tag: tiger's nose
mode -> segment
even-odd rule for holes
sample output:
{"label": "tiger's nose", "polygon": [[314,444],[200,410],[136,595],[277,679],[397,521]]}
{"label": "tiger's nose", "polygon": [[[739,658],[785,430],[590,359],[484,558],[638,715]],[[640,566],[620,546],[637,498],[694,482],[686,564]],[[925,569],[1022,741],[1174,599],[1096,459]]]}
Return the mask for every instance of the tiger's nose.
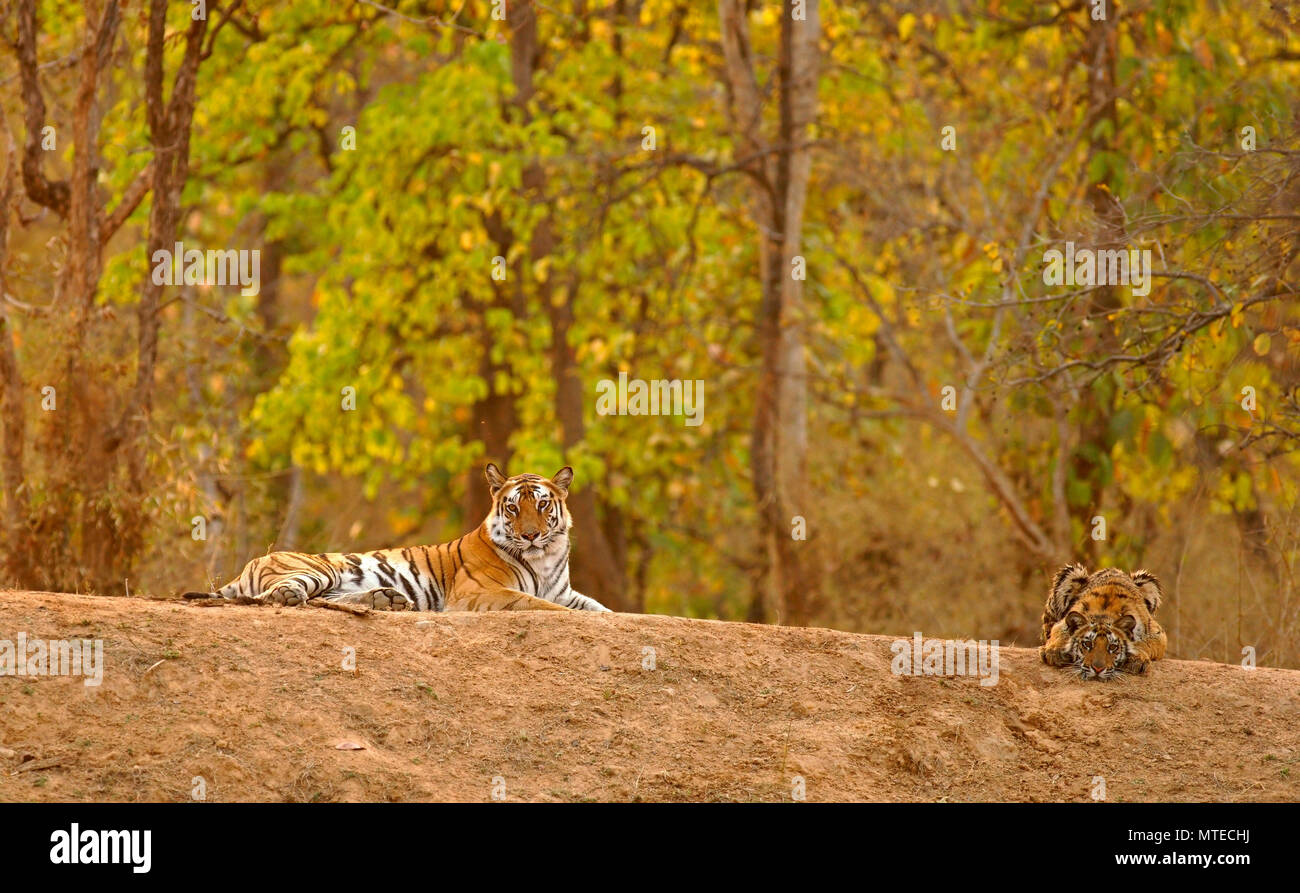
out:
{"label": "tiger's nose", "polygon": [[1100,674],[1104,669],[1102,665],[1093,664],[1092,667],[1095,673]]}
{"label": "tiger's nose", "polygon": [[540,531],[536,532],[525,532],[521,534],[523,538],[531,542],[535,541],[540,535]]}

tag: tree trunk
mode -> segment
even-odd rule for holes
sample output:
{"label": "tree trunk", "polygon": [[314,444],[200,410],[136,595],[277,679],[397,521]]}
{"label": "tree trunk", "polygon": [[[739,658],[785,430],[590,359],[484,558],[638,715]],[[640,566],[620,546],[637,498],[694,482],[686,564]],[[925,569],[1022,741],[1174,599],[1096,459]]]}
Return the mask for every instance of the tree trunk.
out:
{"label": "tree trunk", "polygon": [[[1110,546],[1090,536],[1092,517],[1102,513],[1106,500],[1105,466],[1096,456],[1109,455],[1113,446],[1109,425],[1115,403],[1114,395],[1104,398],[1093,387],[1078,389],[1078,434],[1071,459],[1071,470],[1075,479],[1089,485],[1089,504],[1074,507],[1085,534],[1077,549],[1091,564],[1110,551]],[[1088,88],[1083,94],[1088,102],[1089,130],[1089,158],[1113,150],[1118,137],[1117,78],[1119,5],[1111,2],[1106,20],[1094,22],[1085,6],[1088,31],[1085,47]],[[1123,249],[1126,236],[1123,215],[1115,197],[1113,178],[1108,170],[1088,185],[1087,198],[1098,223],[1094,248]],[[1116,283],[1095,287],[1086,303],[1084,312],[1096,330],[1097,354],[1108,355],[1121,347],[1108,316],[1122,306]],[[1099,129],[1097,125],[1103,121],[1110,123],[1108,130]]]}
{"label": "tree trunk", "polygon": [[[167,102],[162,101],[166,1],[150,0],[149,33],[144,78],[153,161],[124,192],[113,211],[107,209],[99,178],[100,88],[120,23],[119,0],[86,4],[86,25],[77,64],[78,80],[72,112],[72,170],[68,183],[46,180],[40,140],[46,117],[37,56],[36,0],[25,0],[18,6],[17,50],[26,133],[22,178],[27,198],[54,211],[66,223],[67,260],[53,299],[64,327],[54,360],[55,408],[44,417],[39,441],[45,461],[40,514],[27,519],[26,528],[41,551],[38,576],[16,582],[31,588],[86,588],[100,592],[119,591],[143,540],[147,435],[154,386],[160,288],[146,275],[138,309],[136,381],[125,394],[113,387],[113,371],[86,358],[116,351],[115,335],[94,308],[106,244],[151,188],[153,193],[149,227],[149,252],[170,246],[179,218],[179,197],[185,181],[196,76],[208,19],[192,20],[186,35],[185,53]],[[120,413],[115,424],[105,425],[105,417]]]}
{"label": "tree trunk", "polygon": [[[488,392],[471,406],[470,437],[476,437],[484,444],[486,459],[497,464],[510,475],[513,454],[510,439],[518,425],[516,398],[510,390],[498,387],[498,380],[511,372],[507,362],[492,359],[497,336],[487,328],[488,309],[507,309],[515,319],[526,314],[526,298],[523,291],[524,266],[519,261],[508,271],[507,282],[492,282],[494,294],[490,302],[480,302],[465,294],[461,297],[468,313],[478,315],[479,376],[485,383]],[[463,503],[464,525],[478,525],[491,510],[492,502],[481,466],[467,469]],[[508,257],[515,236],[498,211],[484,216],[485,229],[502,257]]]}
{"label": "tree trunk", "polygon": [[26,431],[26,420],[23,402],[23,383],[16,356],[15,342],[4,303],[6,291],[5,272],[8,255],[8,234],[19,164],[18,151],[8,130],[7,121],[0,121],[3,126],[7,158],[3,181],[0,185],[0,423],[3,427],[3,440],[0,444],[0,483],[3,487],[4,510],[2,531],[5,550],[0,556],[6,576],[19,585],[32,578],[31,560],[34,556],[27,529],[28,503],[24,486],[24,454]]}
{"label": "tree trunk", "polygon": [[811,149],[806,143],[808,129],[816,114],[817,101],[819,13],[816,0],[805,3],[805,20],[795,20],[794,0],[783,3],[777,77],[778,130],[770,140],[763,133],[763,108],[745,4],[740,0],[719,0],[719,16],[737,159],[752,181],[751,213],[760,235],[761,298],[757,322],[761,360],[751,438],[751,470],[768,568],[766,587],[769,608],[779,622],[802,626],[810,621],[821,574],[807,553],[807,543],[792,539],[793,517],[809,518],[812,506],[806,483],[807,432],[806,319],[801,280],[794,278],[792,262],[801,249],[803,215],[811,166]]}
{"label": "tree trunk", "polygon": [[[579,480],[568,502],[574,523],[575,550],[571,565],[574,588],[618,611],[630,607],[625,593],[626,583],[621,556],[616,554],[601,524],[593,484]],[[568,334],[572,324],[575,282],[560,300],[553,291],[554,272],[536,283],[536,299],[550,319],[552,344],[552,371],[556,386],[556,410],[566,454],[585,439],[582,386]],[[511,34],[512,77],[515,89],[513,103],[525,122],[530,116],[527,105],[534,92],[533,74],[538,54],[537,20],[531,0],[520,0],[509,5],[508,18]],[[556,244],[553,221],[549,214],[538,221],[532,233],[528,255],[530,264],[551,256]],[[523,191],[537,203],[546,204],[547,176],[540,163],[528,165],[522,176]],[[522,270],[518,280],[522,284]]]}
{"label": "tree trunk", "polygon": [[[628,596],[624,553],[618,549],[619,541],[611,537],[602,522],[594,482],[578,480],[568,500],[568,505],[573,519],[575,547],[571,565],[573,587],[617,611],[629,611],[634,607]],[[552,368],[556,386],[556,414],[562,430],[562,442],[566,453],[582,443],[586,435],[583,413],[584,397],[574,351],[567,338],[573,322],[572,300],[578,285],[573,281],[564,300],[550,301],[549,278],[542,296],[550,316],[552,332]],[[610,514],[608,519],[616,525],[618,516]]]}

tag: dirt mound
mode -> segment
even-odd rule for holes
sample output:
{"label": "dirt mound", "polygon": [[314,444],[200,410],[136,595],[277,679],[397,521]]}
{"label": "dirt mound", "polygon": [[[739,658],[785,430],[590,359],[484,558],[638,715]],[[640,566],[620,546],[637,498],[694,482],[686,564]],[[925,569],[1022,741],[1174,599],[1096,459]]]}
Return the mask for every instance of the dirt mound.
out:
{"label": "dirt mound", "polygon": [[0,591],[0,639],[102,639],[105,669],[98,687],[79,677],[0,677],[0,800],[180,801],[200,788],[207,801],[457,800],[604,801],[789,801],[801,783],[806,800],[1089,800],[1103,777],[1108,801],[1300,801],[1300,671],[1161,660],[1148,677],[1085,683],[1042,665],[1033,649],[1001,648],[997,685],[984,686],[974,677],[894,676],[889,637],[652,616],[539,613],[350,615],[310,608],[194,607],[179,602]]}

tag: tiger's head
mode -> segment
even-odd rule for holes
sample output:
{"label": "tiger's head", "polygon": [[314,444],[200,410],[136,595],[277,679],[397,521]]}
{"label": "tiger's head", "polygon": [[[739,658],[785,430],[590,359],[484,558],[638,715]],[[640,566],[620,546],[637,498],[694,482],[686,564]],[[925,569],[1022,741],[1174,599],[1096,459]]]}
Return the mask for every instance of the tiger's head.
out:
{"label": "tiger's head", "polygon": [[573,468],[566,466],[549,479],[533,474],[522,474],[507,478],[495,464],[486,465],[485,474],[493,499],[492,510],[486,522],[493,542],[504,548],[527,557],[536,557],[550,548],[567,547],[567,539],[572,520],[566,504],[569,487],[573,478]]}
{"label": "tiger's head", "polygon": [[1066,625],[1071,635],[1070,646],[1074,661],[1074,670],[1081,679],[1109,680],[1124,672],[1133,643],[1132,633],[1136,625],[1135,617],[1127,614],[1114,618],[1103,615],[1088,615],[1081,611],[1071,611],[1065,618]]}
{"label": "tiger's head", "polygon": [[1160,604],[1162,593],[1158,580],[1150,572],[1138,571],[1130,574],[1113,567],[1090,573],[1081,565],[1070,565],[1057,574],[1048,602],[1049,610],[1064,622],[1075,670],[1080,678],[1106,680],[1130,671],[1134,642],[1145,637],[1153,621],[1152,614]]}

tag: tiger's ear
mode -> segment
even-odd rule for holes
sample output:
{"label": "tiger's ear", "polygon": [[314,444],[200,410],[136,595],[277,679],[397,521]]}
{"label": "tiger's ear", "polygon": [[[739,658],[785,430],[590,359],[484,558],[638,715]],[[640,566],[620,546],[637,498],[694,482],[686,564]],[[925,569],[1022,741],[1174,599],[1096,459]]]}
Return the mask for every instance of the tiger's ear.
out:
{"label": "tiger's ear", "polygon": [[1130,614],[1125,614],[1116,621],[1115,628],[1127,636],[1132,637],[1138,623],[1137,618]]}
{"label": "tiger's ear", "polygon": [[1064,566],[1055,576],[1047,602],[1046,608],[1049,615],[1058,619],[1066,616],[1066,613],[1086,588],[1089,578],[1089,573],[1086,567],[1080,564]]}
{"label": "tiger's ear", "polygon": [[573,479],[574,472],[570,466],[565,466],[558,471],[552,476],[551,481],[562,493],[562,495],[567,497],[569,487]]}
{"label": "tiger's ear", "polygon": [[507,479],[498,467],[494,463],[489,463],[485,469],[485,477],[488,483],[491,493],[494,498],[505,484]]}
{"label": "tiger's ear", "polygon": [[1163,592],[1159,582],[1155,575],[1145,570],[1137,570],[1130,575],[1137,586],[1149,611],[1154,613],[1163,600]]}
{"label": "tiger's ear", "polygon": [[1064,618],[1067,631],[1072,634],[1086,624],[1086,617],[1080,612],[1071,612],[1066,614]]}

